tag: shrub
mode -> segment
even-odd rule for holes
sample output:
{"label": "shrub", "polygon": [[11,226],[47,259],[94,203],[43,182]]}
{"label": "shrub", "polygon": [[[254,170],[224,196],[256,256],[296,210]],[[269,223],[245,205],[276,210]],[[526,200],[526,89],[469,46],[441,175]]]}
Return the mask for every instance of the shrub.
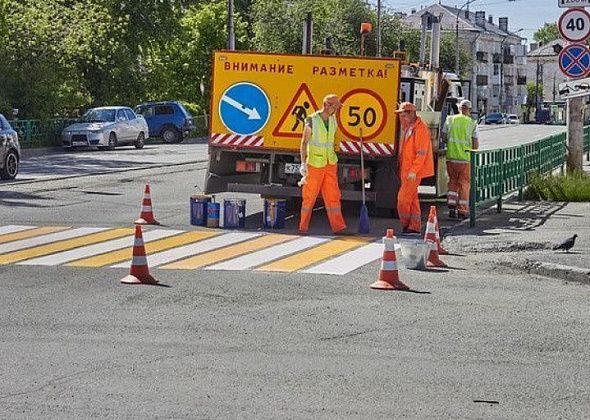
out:
{"label": "shrub", "polygon": [[542,176],[538,174],[533,174],[529,180],[529,184],[524,193],[524,198],[528,200],[558,201],[565,202],[583,202],[590,201],[590,176],[586,173],[582,171],[577,171],[569,174],[556,176],[552,175]]}

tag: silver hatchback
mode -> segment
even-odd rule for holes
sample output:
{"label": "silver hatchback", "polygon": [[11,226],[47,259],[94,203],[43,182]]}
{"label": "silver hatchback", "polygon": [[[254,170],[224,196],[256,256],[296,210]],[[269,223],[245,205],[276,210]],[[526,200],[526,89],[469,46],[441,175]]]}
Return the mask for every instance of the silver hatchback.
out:
{"label": "silver hatchback", "polygon": [[127,107],[99,107],[88,110],[84,115],[80,121],[65,128],[62,132],[62,144],[67,149],[71,149],[75,147],[97,147],[103,149],[112,150],[117,146],[126,144],[133,145],[138,149],[144,148],[145,139],[148,137],[148,126],[142,115],[136,115],[132,109]]}
{"label": "silver hatchback", "polygon": [[0,178],[4,180],[10,180],[15,178],[18,174],[21,151],[17,133],[11,126],[4,116],[0,113]]}

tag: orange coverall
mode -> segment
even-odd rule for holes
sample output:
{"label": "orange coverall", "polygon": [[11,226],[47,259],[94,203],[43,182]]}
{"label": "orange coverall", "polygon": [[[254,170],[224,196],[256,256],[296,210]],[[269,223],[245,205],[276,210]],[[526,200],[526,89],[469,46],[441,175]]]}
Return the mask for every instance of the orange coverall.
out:
{"label": "orange coverall", "polygon": [[[401,185],[398,192],[397,205],[399,219],[403,227],[417,232],[421,232],[421,214],[420,205],[418,197],[418,188],[423,178],[434,175],[434,163],[430,132],[429,128],[426,125],[418,116],[414,125],[405,130],[400,141],[400,148],[398,155]],[[408,175],[411,171],[416,174],[416,180],[409,180]]]}
{"label": "orange coverall", "polygon": [[332,165],[328,164],[321,168],[316,168],[312,166],[308,166],[307,184],[303,185],[302,194],[303,199],[302,202],[299,231],[304,232],[308,231],[314,205],[319,194],[321,192],[330,225],[333,232],[342,231],[347,227],[341,212],[341,193],[338,185],[337,164]]}

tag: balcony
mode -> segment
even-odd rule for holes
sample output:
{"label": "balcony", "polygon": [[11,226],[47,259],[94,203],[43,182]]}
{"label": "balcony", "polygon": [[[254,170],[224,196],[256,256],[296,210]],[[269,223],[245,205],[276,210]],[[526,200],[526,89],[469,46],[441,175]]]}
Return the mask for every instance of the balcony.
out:
{"label": "balcony", "polygon": [[503,60],[504,64],[514,64],[514,56],[509,54],[505,54]]}
{"label": "balcony", "polygon": [[476,61],[482,63],[488,63],[489,57],[487,52],[479,51],[477,51],[476,54]]}

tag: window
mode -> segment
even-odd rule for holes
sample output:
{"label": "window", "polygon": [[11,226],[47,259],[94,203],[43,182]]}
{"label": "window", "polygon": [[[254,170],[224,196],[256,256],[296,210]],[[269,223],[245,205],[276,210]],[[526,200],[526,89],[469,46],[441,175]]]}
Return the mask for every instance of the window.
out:
{"label": "window", "polygon": [[173,106],[167,105],[161,105],[155,107],[155,115],[172,115],[174,114],[174,110]]}
{"label": "window", "polygon": [[117,113],[117,120],[120,121],[126,121],[127,119],[126,115],[125,114],[124,110],[118,110]]}
{"label": "window", "polygon": [[127,116],[127,119],[131,121],[132,120],[136,119],[136,117],[134,113],[130,110],[129,109],[125,109],[124,111],[126,116]]}
{"label": "window", "polygon": [[486,75],[477,75],[476,80],[476,84],[479,86],[487,86],[488,82],[488,76]]}
{"label": "window", "polygon": [[136,114],[140,114],[144,116],[145,117],[152,117],[154,114],[154,108],[152,107],[146,106],[148,107],[140,107],[135,109]]}
{"label": "window", "polygon": [[494,64],[493,67],[493,75],[498,75],[499,73],[499,67],[501,67],[497,64]]}

